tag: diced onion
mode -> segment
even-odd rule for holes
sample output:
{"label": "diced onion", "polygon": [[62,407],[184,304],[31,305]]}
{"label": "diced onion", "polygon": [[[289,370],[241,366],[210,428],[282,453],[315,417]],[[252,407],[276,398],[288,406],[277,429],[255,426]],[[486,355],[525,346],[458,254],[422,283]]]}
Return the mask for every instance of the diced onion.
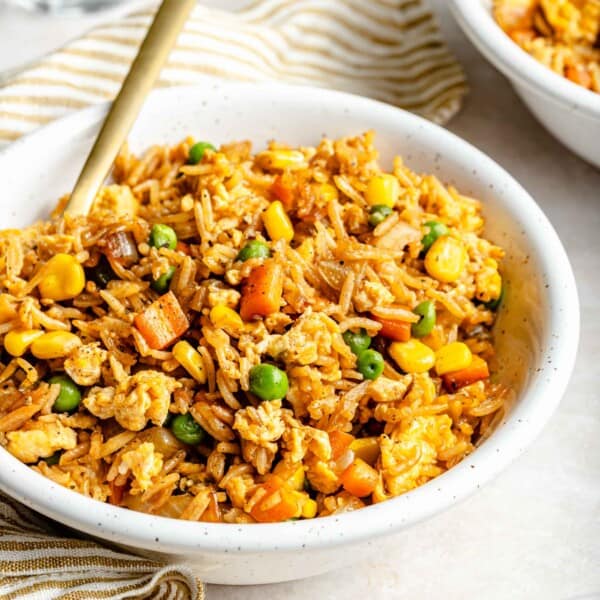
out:
{"label": "diced onion", "polygon": [[125,266],[129,266],[137,262],[139,258],[139,256],[135,242],[131,234],[127,232],[117,232],[107,237],[107,255]]}

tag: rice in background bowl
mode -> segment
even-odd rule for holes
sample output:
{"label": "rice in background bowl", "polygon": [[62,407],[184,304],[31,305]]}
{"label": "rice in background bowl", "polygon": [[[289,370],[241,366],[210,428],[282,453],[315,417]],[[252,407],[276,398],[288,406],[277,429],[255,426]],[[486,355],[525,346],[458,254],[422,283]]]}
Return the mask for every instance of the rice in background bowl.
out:
{"label": "rice in background bowl", "polygon": [[[145,552],[158,553],[169,558],[186,559],[208,582],[253,583],[299,578],[363,558],[374,537],[403,528],[452,504],[488,480],[530,443],[554,409],[571,370],[577,340],[578,323],[577,302],[570,268],[555,233],[527,194],[495,164],[456,137],[413,116],[378,103],[342,94],[276,86],[244,86],[228,84],[211,91],[176,89],[153,94],[132,134],[134,149],[142,149],[158,139],[171,144],[190,131],[201,130],[203,138],[217,141],[235,138],[242,128],[259,148],[272,136],[308,145],[317,131],[336,138],[350,131],[379,130],[383,164],[389,168],[392,155],[402,153],[414,169],[435,174],[485,202],[486,235],[509,250],[504,263],[509,284],[505,310],[500,312],[497,333],[499,357],[504,366],[502,380],[518,387],[517,401],[492,436],[464,461],[437,479],[434,485],[427,484],[396,499],[350,513],[313,521],[245,526],[181,522],[145,515],[94,502],[48,482],[9,456],[4,456],[6,467],[0,475],[1,486],[14,497],[71,526]],[[74,116],[67,125],[54,124],[31,139],[49,149],[61,138],[71,137],[66,154],[49,151],[48,170],[27,182],[16,175],[15,168],[30,152],[25,140],[12,147],[0,169],[10,191],[26,201],[31,195],[38,203],[24,204],[13,224],[24,224],[45,210],[39,199],[44,198],[49,204],[70,186],[102,113],[91,111]],[[161,117],[167,106],[180,106],[180,116],[168,125]],[[260,118],[267,101],[273,116],[267,126]],[[206,121],[206,114],[218,116],[228,113],[227,122]],[[558,335],[563,344],[550,343]],[[302,118],[288,119],[290,113]],[[207,106],[198,111],[203,100]]]}

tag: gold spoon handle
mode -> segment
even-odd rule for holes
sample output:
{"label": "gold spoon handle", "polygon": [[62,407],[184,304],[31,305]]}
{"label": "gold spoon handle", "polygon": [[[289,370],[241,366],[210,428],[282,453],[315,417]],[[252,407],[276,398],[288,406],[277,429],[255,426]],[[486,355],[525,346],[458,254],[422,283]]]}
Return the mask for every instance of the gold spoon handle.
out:
{"label": "gold spoon handle", "polygon": [[197,0],[163,0],[161,5],[116,98],[113,103],[76,183],[65,210],[72,215],[87,215],[98,190],[104,181],[115,158],[118,153],[159,73],[177,39],[179,33]]}

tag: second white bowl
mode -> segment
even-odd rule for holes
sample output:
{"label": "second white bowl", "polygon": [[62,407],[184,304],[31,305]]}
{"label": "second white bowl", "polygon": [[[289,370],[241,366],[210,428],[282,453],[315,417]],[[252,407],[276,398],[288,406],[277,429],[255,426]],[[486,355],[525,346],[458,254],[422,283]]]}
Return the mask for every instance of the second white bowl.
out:
{"label": "second white bowl", "polygon": [[488,60],[509,79],[518,94],[534,115],[552,134],[571,150],[595,166],[600,167],[600,95],[575,84],[544,66],[524,51],[506,35],[493,18],[491,0],[449,0],[450,7],[457,21],[471,41]]}

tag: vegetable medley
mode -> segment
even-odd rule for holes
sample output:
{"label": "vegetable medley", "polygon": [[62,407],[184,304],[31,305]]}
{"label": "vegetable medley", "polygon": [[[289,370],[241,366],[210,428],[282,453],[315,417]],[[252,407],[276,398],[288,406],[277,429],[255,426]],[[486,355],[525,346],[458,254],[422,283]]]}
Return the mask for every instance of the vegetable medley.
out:
{"label": "vegetable medley", "polygon": [[480,202],[442,184],[434,175],[416,175],[397,157],[389,173],[379,167],[372,133],[333,141],[324,138],[316,148],[292,148],[276,143],[255,155],[247,141],[220,146],[187,140],[173,147],[154,147],[138,158],[125,149],[114,164],[114,184],[101,189],[88,218],[60,216],[60,206],[51,220],[26,229],[0,232],[0,442],[8,451],[46,477],[92,498],[148,513],[192,520],[245,523],[310,518],[352,510],[402,494],[432,479],[462,460],[494,425],[511,390],[489,379],[494,356],[491,329],[505,289],[499,267],[504,251],[484,238]]}

